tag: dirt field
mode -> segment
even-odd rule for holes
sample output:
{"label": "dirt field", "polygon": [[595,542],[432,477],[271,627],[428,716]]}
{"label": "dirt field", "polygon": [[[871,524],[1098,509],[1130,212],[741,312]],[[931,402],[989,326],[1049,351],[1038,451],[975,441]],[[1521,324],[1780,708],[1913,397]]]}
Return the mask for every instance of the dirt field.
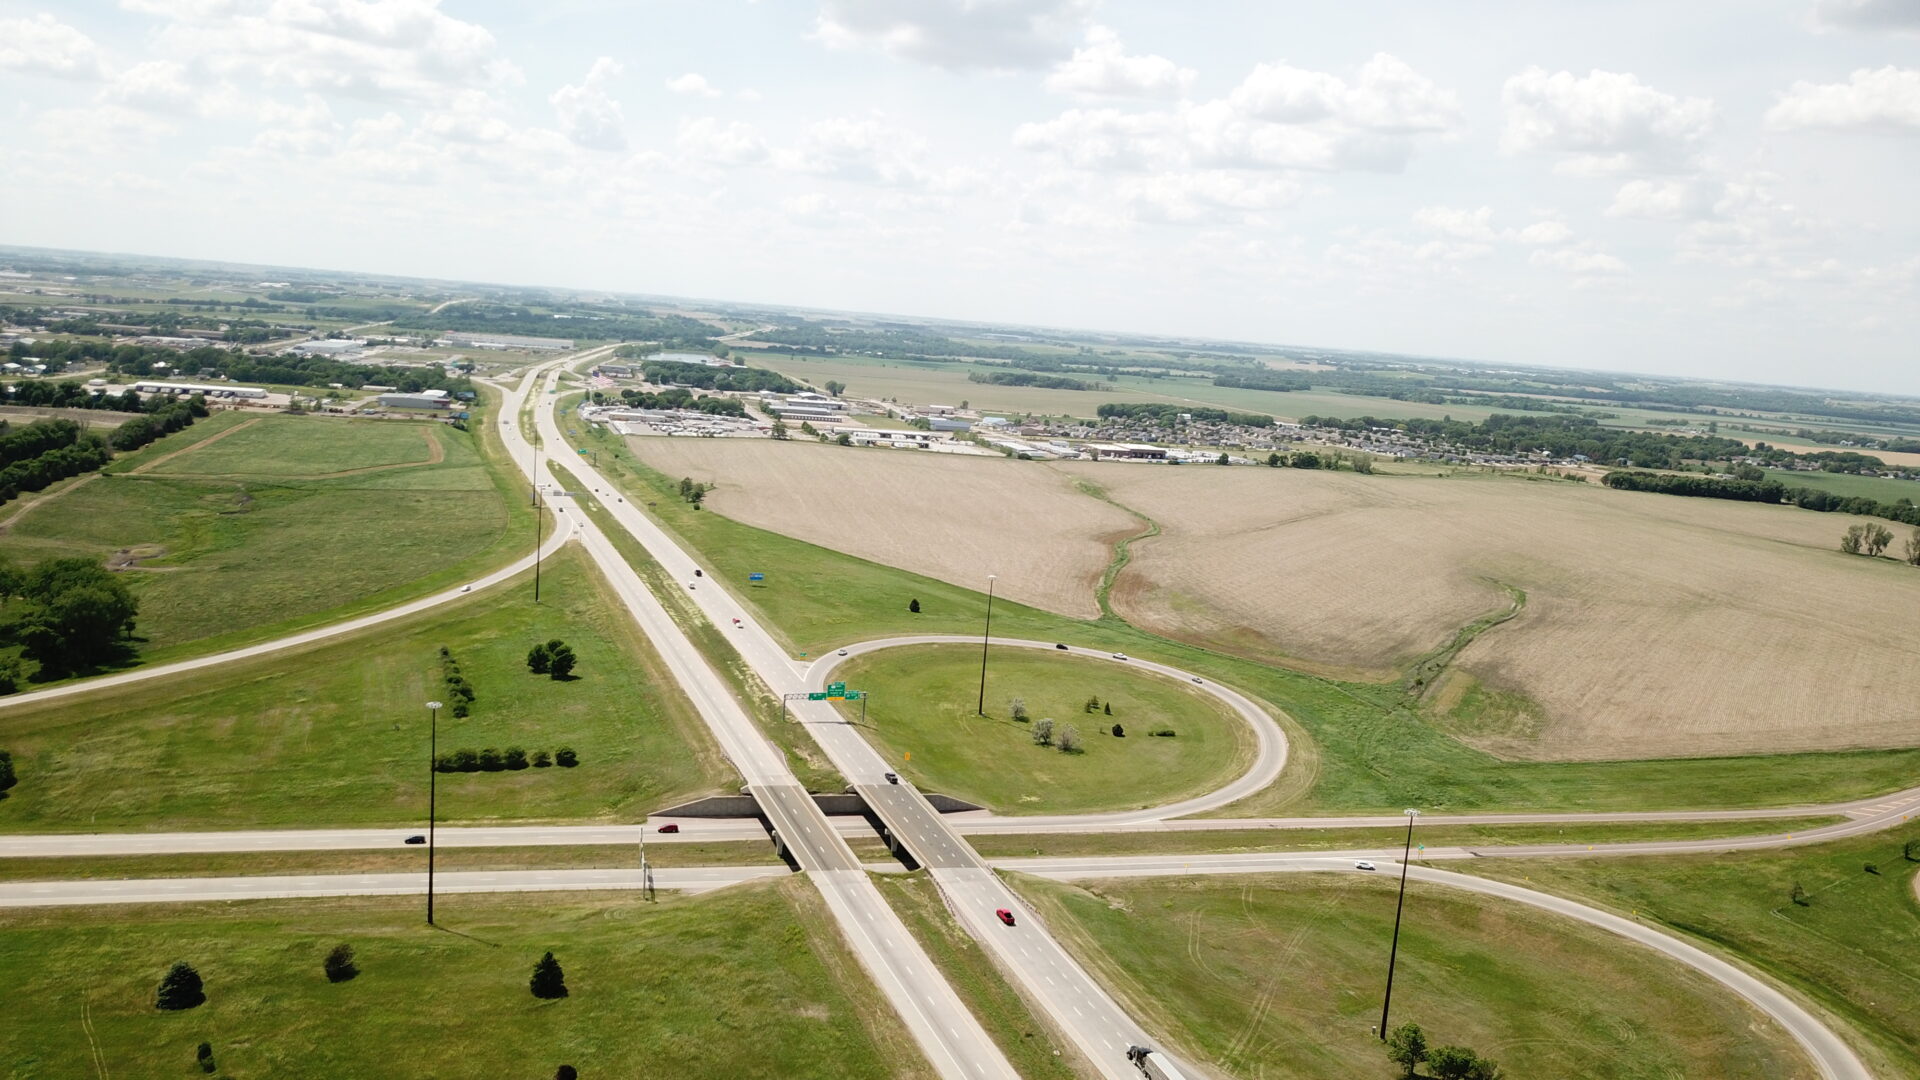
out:
{"label": "dirt field", "polygon": [[[1296,658],[1327,667],[1389,669],[1445,644],[1459,627],[1508,603],[1502,584],[1527,591],[1525,610],[1462,650],[1452,677],[1435,691],[1440,704],[1480,715],[1461,735],[1499,753],[1542,758],[1626,758],[1915,744],[1920,675],[1912,644],[1920,635],[1920,570],[1839,554],[1836,541],[1852,520],[1838,515],[1494,477],[1374,477],[1252,468],[1208,470],[1081,463],[1052,467],[1094,479],[1118,501],[1159,520],[1163,535],[1139,543],[1114,592],[1115,609],[1138,626],[1255,655]],[[1493,691],[1520,690],[1541,709],[1475,708],[1489,697],[1472,680]]]}
{"label": "dirt field", "polygon": [[997,595],[1076,618],[1098,616],[1094,589],[1110,558],[1112,541],[1141,529],[1135,518],[1105,503],[1076,493],[1065,475],[1034,463],[904,451],[836,447],[797,441],[637,437],[626,440],[640,460],[668,476],[717,484],[704,505],[731,518],[862,557],[968,587],[984,588],[987,574],[998,574]]}

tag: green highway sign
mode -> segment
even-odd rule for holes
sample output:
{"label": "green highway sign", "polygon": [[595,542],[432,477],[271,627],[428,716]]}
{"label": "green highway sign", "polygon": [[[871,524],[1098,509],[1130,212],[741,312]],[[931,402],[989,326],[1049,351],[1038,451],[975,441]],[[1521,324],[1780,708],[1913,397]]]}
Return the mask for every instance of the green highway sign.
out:
{"label": "green highway sign", "polygon": [[827,700],[828,694],[824,692],[811,692],[807,694],[807,700]]}
{"label": "green highway sign", "polygon": [[840,696],[844,696],[847,685],[843,682],[828,683],[827,690],[828,695]]}

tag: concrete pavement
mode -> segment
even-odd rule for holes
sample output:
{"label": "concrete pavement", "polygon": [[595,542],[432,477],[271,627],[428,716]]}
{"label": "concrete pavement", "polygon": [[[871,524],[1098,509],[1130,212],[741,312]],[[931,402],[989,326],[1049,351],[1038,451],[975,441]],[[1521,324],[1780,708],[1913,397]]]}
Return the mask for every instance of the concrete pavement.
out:
{"label": "concrete pavement", "polygon": [[[425,872],[299,875],[0,883],[0,907],[32,907],[110,904],[202,902],[315,897],[425,895]],[[533,871],[441,871],[434,876],[437,894],[543,891],[638,890],[645,886],[639,868],[563,869]],[[792,871],[780,865],[651,869],[653,888],[700,893],[747,881],[785,876]]]}

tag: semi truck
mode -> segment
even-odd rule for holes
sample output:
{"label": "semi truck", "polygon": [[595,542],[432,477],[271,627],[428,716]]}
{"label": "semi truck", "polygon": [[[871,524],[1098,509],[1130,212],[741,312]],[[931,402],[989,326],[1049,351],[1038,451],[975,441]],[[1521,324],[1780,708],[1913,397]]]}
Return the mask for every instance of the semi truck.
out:
{"label": "semi truck", "polygon": [[1143,1046],[1135,1045],[1129,1047],[1126,1053],[1127,1059],[1132,1062],[1142,1075],[1150,1080],[1185,1080],[1185,1076],[1172,1063],[1149,1048]]}

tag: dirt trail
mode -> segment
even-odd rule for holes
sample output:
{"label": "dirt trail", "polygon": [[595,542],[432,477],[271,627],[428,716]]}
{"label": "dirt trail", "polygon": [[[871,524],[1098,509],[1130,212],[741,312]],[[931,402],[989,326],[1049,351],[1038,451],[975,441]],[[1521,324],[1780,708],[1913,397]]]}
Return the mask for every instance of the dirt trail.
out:
{"label": "dirt trail", "polygon": [[261,422],[265,418],[257,417],[249,419],[182,448],[153,458],[130,470],[127,475],[133,475],[145,473],[181,455],[204,447]]}
{"label": "dirt trail", "polygon": [[87,484],[97,478],[100,474],[96,472],[85,475],[74,483],[51,491],[43,492],[20,506],[4,520],[0,520],[0,533],[6,533],[22,518],[29,512],[39,506]]}
{"label": "dirt trail", "polygon": [[[427,443],[428,455],[424,461],[409,461],[370,466],[284,478],[303,481],[341,478],[397,469],[429,467],[443,463],[446,458],[444,446],[427,428],[421,431]],[[202,442],[146,464],[133,472],[139,472],[181,453],[200,448],[224,436],[259,421],[256,418]],[[169,478],[186,479],[232,479],[226,474],[173,473]]]}

